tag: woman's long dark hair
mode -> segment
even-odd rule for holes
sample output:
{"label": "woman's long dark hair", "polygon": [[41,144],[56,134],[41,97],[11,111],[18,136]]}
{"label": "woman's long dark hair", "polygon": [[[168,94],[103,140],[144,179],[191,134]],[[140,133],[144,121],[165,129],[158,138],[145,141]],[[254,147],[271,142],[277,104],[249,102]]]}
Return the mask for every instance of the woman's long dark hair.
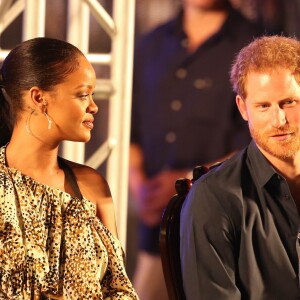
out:
{"label": "woman's long dark hair", "polygon": [[21,43],[12,50],[5,59],[2,64],[0,78],[0,146],[4,145],[10,140],[14,124],[20,111],[24,110],[22,98],[23,93],[32,87],[37,86],[43,90],[50,91],[54,86],[63,82],[66,77],[77,69],[79,65],[78,61],[78,57],[83,55],[81,51],[71,44],[60,40],[49,38],[35,38]]}

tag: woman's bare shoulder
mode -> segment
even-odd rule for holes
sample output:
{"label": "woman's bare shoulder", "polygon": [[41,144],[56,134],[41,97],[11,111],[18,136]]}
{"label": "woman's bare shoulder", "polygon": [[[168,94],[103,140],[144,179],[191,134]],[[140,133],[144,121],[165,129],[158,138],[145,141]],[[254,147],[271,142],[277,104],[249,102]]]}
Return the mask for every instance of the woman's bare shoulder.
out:
{"label": "woman's bare shoulder", "polygon": [[82,194],[86,199],[90,201],[96,205],[96,213],[98,217],[102,222],[110,231],[117,238],[117,232],[115,218],[114,205],[110,190],[107,182],[105,178],[96,170],[88,166],[76,163],[68,160],[64,160],[72,170],[75,176],[80,190]]}
{"label": "woman's bare shoulder", "polygon": [[105,178],[96,170],[88,166],[70,161],[64,159],[65,163],[71,168],[75,176],[80,189],[83,195],[87,198],[89,198],[88,195],[90,196],[93,195],[92,200],[96,197],[111,197],[111,193],[107,182]]}

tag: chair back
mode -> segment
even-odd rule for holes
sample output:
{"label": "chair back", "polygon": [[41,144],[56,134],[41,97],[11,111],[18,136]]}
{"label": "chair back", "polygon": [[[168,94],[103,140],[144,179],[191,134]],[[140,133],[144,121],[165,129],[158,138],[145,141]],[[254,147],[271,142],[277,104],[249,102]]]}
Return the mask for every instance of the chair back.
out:
{"label": "chair back", "polygon": [[201,166],[196,166],[193,171],[193,179],[181,178],[176,181],[175,186],[176,193],[169,202],[164,211],[161,223],[160,232],[160,249],[163,271],[167,289],[169,298],[171,300],[185,300],[181,270],[180,255],[180,214],[183,203],[193,183],[204,174],[208,171],[208,168]]}

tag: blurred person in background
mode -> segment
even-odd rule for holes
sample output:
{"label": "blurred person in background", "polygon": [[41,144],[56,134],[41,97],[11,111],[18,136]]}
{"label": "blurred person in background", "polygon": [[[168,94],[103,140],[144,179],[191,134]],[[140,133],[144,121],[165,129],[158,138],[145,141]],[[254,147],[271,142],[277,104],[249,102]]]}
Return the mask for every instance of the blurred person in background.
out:
{"label": "blurred person in background", "polygon": [[167,299],[159,252],[159,228],[163,210],[170,198],[175,193],[174,184],[177,178],[185,176],[195,165],[209,163],[225,157],[249,143],[249,133],[236,108],[229,80],[229,71],[234,55],[251,40],[262,33],[261,27],[249,21],[232,8],[229,0],[184,0],[180,11],[176,17],[155,29],[139,40],[135,53],[130,162],[130,190],[136,201],[138,220],[139,239],[137,263],[133,282],[138,294],[142,300],[151,300],[156,298]]}

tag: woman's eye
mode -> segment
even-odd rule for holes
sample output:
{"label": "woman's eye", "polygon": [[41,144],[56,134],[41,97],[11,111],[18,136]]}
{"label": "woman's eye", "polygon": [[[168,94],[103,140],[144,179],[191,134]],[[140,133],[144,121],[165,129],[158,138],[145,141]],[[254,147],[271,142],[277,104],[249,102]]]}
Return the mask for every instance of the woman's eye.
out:
{"label": "woman's eye", "polygon": [[83,94],[79,95],[80,98],[85,100],[87,98],[91,96],[91,97],[95,94],[93,93],[91,94]]}

